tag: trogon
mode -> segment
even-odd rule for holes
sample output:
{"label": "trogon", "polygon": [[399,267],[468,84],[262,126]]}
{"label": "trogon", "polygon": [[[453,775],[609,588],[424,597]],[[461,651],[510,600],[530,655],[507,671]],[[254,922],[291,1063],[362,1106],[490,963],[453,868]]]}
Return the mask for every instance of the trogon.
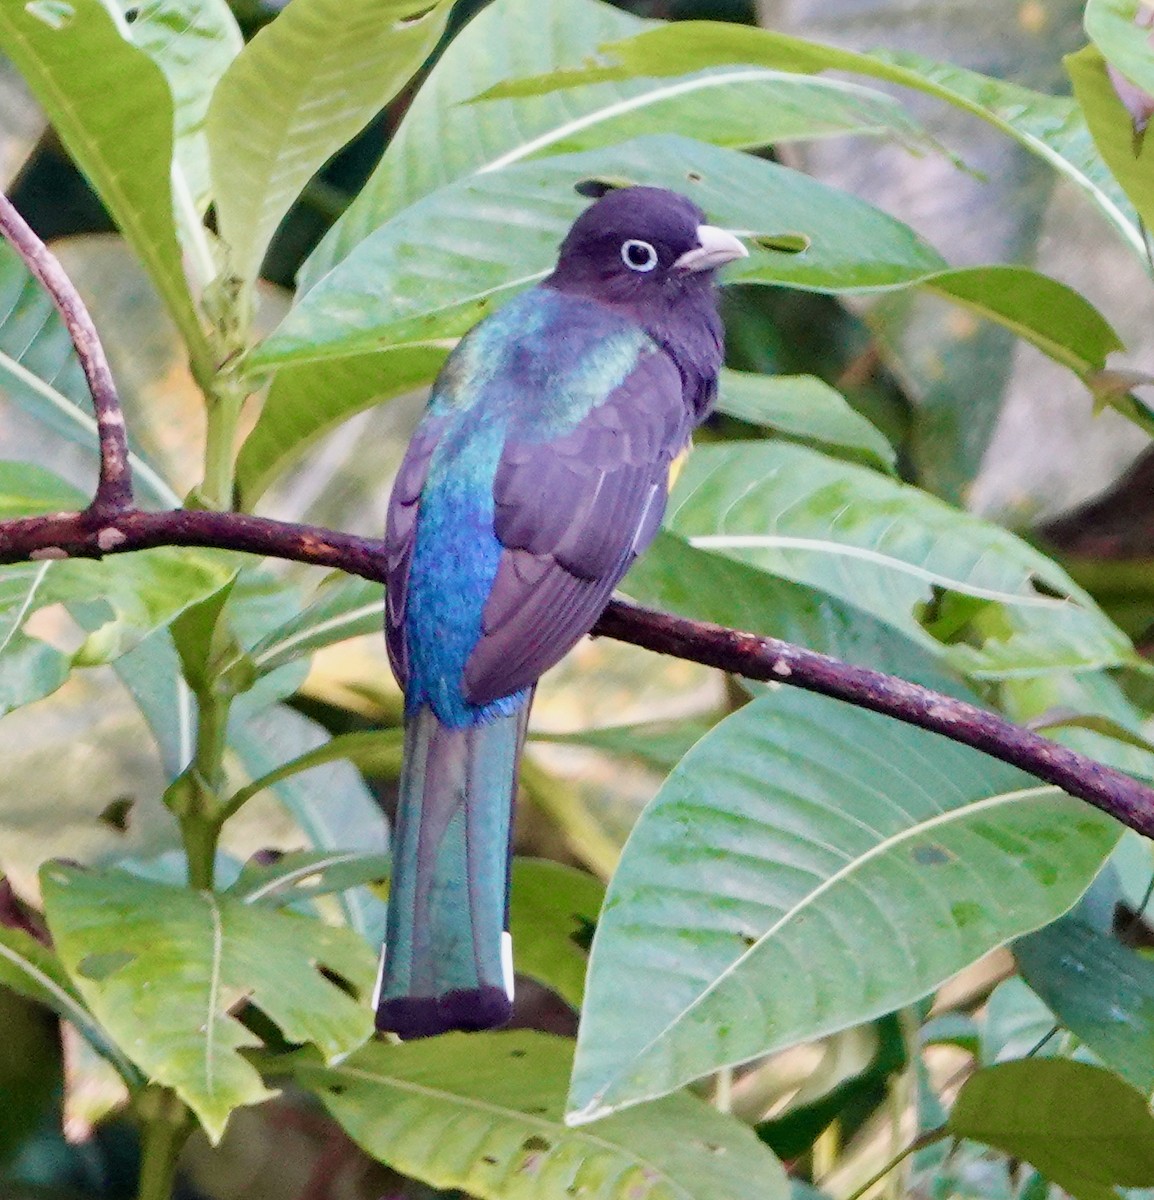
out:
{"label": "trogon", "polygon": [[706,223],[703,212],[685,196],[663,189],[631,187],[608,191],[584,211],[566,235],[553,273],[474,327],[455,348],[434,384],[428,408],[408,447],[391,494],[386,533],[386,636],[390,659],[405,696],[405,741],[385,944],[376,997],[376,1027],[409,1038],[501,1026],[511,1017],[513,971],[507,912],[511,825],[519,759],[535,682],[590,630],[623,575],[660,526],[667,498],[671,466],[714,403],[723,350],[714,269],[748,253],[735,235]]}

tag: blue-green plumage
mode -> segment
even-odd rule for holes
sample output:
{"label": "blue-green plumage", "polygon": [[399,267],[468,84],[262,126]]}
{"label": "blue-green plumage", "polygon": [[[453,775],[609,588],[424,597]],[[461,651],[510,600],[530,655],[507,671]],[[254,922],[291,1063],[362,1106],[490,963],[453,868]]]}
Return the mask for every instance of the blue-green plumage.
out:
{"label": "blue-green plumage", "polygon": [[[378,995],[377,1027],[412,1036],[501,1024],[511,1015],[512,972],[506,928],[509,849],[516,771],[535,680],[589,630],[619,579],[656,530],[663,511],[670,463],[711,404],[721,350],[710,268],[743,252],[733,238],[702,224],[700,211],[673,193],[637,188],[610,194],[586,212],[567,238],[555,273],[475,328],[448,358],[398,476],[389,511],[386,631],[391,660],[406,693],[406,735],[386,944]],[[650,250],[653,265],[630,263],[630,246]]]}

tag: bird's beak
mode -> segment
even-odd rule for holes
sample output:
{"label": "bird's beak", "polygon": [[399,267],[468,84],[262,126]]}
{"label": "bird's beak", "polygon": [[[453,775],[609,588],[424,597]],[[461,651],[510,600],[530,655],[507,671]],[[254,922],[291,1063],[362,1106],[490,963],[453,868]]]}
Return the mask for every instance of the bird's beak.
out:
{"label": "bird's beak", "polygon": [[748,250],[735,235],[718,227],[704,224],[697,227],[698,246],[681,255],[673,264],[675,268],[688,272],[697,272],[714,269],[726,263],[748,256]]}

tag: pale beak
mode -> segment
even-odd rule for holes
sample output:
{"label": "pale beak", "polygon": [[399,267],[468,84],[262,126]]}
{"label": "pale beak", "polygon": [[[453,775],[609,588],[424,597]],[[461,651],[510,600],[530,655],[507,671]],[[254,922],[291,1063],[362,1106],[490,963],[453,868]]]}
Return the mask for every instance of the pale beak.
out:
{"label": "pale beak", "polygon": [[739,239],[731,233],[718,227],[704,224],[697,227],[698,246],[681,255],[673,264],[675,269],[690,272],[698,272],[714,269],[734,260],[747,257],[749,252]]}

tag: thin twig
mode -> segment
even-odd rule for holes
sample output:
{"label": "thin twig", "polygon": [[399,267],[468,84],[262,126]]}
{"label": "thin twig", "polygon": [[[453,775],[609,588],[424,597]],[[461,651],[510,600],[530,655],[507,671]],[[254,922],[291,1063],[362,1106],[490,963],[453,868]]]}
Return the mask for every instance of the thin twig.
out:
{"label": "thin twig", "polygon": [[45,288],[63,319],[77,352],[93,401],[100,445],[100,472],[98,486],[89,510],[98,520],[130,509],[133,501],[132,481],[125,424],[116,387],[99,336],[84,304],[64,269],[5,196],[0,193],[0,230],[33,274]]}

